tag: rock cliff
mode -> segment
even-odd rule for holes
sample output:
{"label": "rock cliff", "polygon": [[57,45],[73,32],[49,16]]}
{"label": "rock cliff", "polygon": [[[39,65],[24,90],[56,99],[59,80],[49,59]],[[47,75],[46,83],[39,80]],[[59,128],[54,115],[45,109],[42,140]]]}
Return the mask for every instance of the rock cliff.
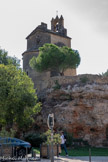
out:
{"label": "rock cliff", "polygon": [[72,133],[75,138],[83,138],[83,140],[87,140],[92,146],[107,146],[108,144],[107,139],[108,141],[108,77],[104,77],[96,75],[80,75],[73,77],[69,78],[63,77],[56,77],[52,78],[49,82],[48,87],[45,91],[42,100],[43,105],[42,107],[42,111],[36,117],[36,123],[39,129],[42,128],[40,129],[46,130],[47,128],[47,118],[49,113],[54,113],[55,120],[55,124],[54,129],[57,130],[65,130],[68,132]]}

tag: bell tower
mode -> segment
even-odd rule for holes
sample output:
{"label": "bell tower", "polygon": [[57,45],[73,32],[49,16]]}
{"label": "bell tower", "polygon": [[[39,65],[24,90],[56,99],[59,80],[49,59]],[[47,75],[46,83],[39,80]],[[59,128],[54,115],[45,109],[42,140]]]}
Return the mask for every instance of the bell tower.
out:
{"label": "bell tower", "polygon": [[55,19],[53,18],[52,17],[51,24],[51,31],[56,32],[61,35],[63,36],[67,36],[67,31],[64,27],[64,19],[62,15],[61,16],[59,19],[58,14]]}

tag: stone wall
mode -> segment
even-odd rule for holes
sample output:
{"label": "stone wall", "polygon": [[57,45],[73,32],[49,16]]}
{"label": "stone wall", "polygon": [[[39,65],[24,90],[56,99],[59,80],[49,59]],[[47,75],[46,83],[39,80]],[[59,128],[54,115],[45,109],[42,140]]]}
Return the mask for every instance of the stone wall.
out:
{"label": "stone wall", "polygon": [[98,75],[84,74],[83,75],[71,76],[59,76],[53,77],[49,79],[47,85],[46,84],[47,88],[50,88],[54,86],[55,84],[56,79],[60,85],[67,84],[72,84],[77,83],[81,81],[81,82],[85,82],[98,83],[107,84],[108,82],[108,77],[103,77]]}
{"label": "stone wall", "polygon": [[28,40],[27,38],[27,50],[30,49],[39,49],[37,48],[41,47],[46,43],[50,43],[51,41],[50,34],[46,32],[46,33],[42,31],[38,30],[35,34],[30,36]]}
{"label": "stone wall", "polygon": [[[63,130],[64,130],[72,134],[76,138],[83,138],[83,140],[87,140],[88,141],[90,145],[99,147],[100,146],[108,146],[108,92],[108,77],[103,77],[96,75],[78,75],[80,76],[68,77],[59,77],[51,78],[47,89],[43,99],[42,100],[42,111],[36,117],[36,125],[37,125],[39,129],[38,131],[46,130],[48,129],[47,124],[47,118],[49,113],[54,113],[55,120],[55,124],[54,128],[56,131]],[[55,86],[54,80],[59,80],[60,87],[57,89],[54,88]]]}
{"label": "stone wall", "polygon": [[47,81],[50,77],[50,72],[46,72],[40,73],[35,70],[34,70],[29,66],[29,62],[30,60],[33,56],[37,57],[38,55],[38,51],[33,51],[35,52],[25,52],[27,53],[23,55],[23,68],[24,70],[27,74],[32,80],[34,84],[34,88],[37,89],[37,92],[42,91],[45,87],[46,89],[47,83]]}
{"label": "stone wall", "polygon": [[58,35],[52,34],[51,35],[51,44],[56,44],[54,43],[61,42],[65,44],[65,46],[66,46],[70,48],[71,48],[71,39],[69,38],[63,37]]}
{"label": "stone wall", "polygon": [[64,72],[64,76],[76,76],[76,69],[68,69]]}

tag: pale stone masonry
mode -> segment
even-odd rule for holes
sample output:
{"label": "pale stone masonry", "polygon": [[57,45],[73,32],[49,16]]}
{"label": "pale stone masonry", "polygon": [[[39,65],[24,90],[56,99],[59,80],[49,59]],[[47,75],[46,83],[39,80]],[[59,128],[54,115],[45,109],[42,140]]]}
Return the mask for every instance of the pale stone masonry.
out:
{"label": "pale stone masonry", "polygon": [[[46,43],[57,44],[55,45],[62,46],[66,46],[70,48],[71,48],[71,38],[67,36],[67,29],[64,28],[64,20],[62,14],[61,17],[56,16],[56,19],[52,18],[51,23],[51,29],[50,31],[47,27],[47,24],[43,23],[43,22],[37,27],[28,35],[26,39],[27,39],[27,50],[22,54],[23,56],[23,68],[24,70],[33,81],[34,83],[34,87],[37,88],[37,93],[45,88],[43,83],[46,82],[47,84],[47,80],[54,75],[49,72],[45,72],[41,73],[37,72],[30,67],[29,64],[30,59],[34,56],[36,56],[37,57],[39,53],[39,47],[43,46]],[[64,75],[67,76],[72,76],[76,75],[76,69],[69,69],[65,71]]]}

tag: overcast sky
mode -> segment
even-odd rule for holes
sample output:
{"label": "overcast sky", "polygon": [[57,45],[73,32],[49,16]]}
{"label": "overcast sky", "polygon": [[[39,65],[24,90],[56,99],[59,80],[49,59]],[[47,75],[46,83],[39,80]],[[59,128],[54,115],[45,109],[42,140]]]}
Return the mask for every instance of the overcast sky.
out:
{"label": "overcast sky", "polygon": [[64,19],[64,24],[67,29],[68,36],[72,38],[71,47],[78,50],[80,54],[81,58],[81,63],[77,70],[77,74],[83,74],[87,73],[92,74],[98,74],[104,72],[108,69],[108,0],[0,0],[0,47],[8,51],[8,55],[15,56],[22,60],[22,54],[26,49],[26,37],[39,25],[43,22],[47,23],[50,30],[50,22],[52,18],[56,16],[56,11],[58,11],[58,16],[63,15]]}

